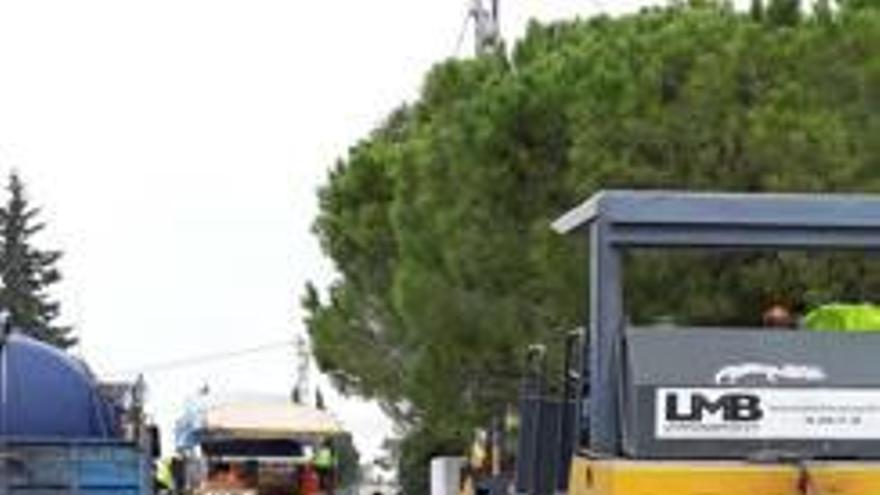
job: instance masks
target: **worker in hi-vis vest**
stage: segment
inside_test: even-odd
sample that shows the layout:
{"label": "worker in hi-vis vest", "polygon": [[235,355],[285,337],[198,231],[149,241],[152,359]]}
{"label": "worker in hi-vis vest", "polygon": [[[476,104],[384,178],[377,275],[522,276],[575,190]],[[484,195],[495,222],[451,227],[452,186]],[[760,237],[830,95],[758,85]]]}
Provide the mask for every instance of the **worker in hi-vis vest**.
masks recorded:
{"label": "worker in hi-vis vest", "polygon": [[321,488],[327,493],[332,493],[335,470],[336,458],[329,440],[325,440],[316,450],[313,459],[312,463],[319,475]]}
{"label": "worker in hi-vis vest", "polygon": [[869,304],[841,304],[837,303],[820,306],[808,313],[804,319],[804,326],[808,329],[816,331],[862,332],[880,331],[880,306]]}
{"label": "worker in hi-vis vest", "polygon": [[157,459],[154,463],[154,477],[156,492],[175,492],[174,479],[170,465],[168,460]]}

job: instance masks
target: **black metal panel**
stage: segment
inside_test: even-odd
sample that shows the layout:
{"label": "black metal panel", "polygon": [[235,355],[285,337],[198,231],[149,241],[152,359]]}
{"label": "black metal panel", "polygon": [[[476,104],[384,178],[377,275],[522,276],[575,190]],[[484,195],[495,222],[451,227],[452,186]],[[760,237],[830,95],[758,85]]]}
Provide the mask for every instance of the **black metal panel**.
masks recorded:
{"label": "black metal panel", "polygon": [[566,489],[568,478],[568,471],[574,444],[574,424],[570,422],[567,432],[564,423],[565,416],[574,414],[574,403],[545,398],[541,399],[532,397],[522,400],[520,406],[520,427],[514,488],[517,493],[533,495],[549,495]]}
{"label": "black metal panel", "polygon": [[[625,454],[639,458],[682,458],[737,459],[775,455],[798,458],[843,459],[880,459],[880,431],[872,430],[873,438],[747,438],[743,437],[678,439],[660,438],[657,433],[658,389],[699,389],[740,394],[752,391],[808,391],[811,399],[836,391],[880,392],[880,367],[873,366],[880,352],[880,333],[855,334],[763,329],[677,329],[639,328],[626,330],[626,377],[624,429],[628,434],[625,443]],[[880,393],[872,404],[873,416],[880,407]]]}
{"label": "black metal panel", "polygon": [[581,347],[584,339],[583,328],[568,333],[565,341],[563,371],[563,387],[561,399],[562,406],[559,433],[559,440],[558,463],[556,481],[557,492],[566,493],[568,486],[570,466],[576,443],[579,436],[578,428],[579,406],[581,395],[578,385],[581,378],[582,356]]}
{"label": "black metal panel", "polygon": [[515,471],[515,491],[522,494],[530,493],[535,485],[535,468],[538,458],[537,443],[539,428],[539,399],[532,397],[525,397],[520,400],[520,422]]}
{"label": "black metal panel", "polygon": [[[626,329],[628,353],[627,371],[631,382],[637,385],[665,385],[698,386],[715,385],[716,373],[723,367],[739,363],[758,362],[788,364],[813,364],[822,368],[826,376],[820,380],[812,381],[806,385],[838,388],[847,387],[880,387],[880,332],[851,333],[759,328],[755,329],[705,328],[646,328]],[[757,381],[747,385],[761,385]]]}
{"label": "black metal panel", "polygon": [[219,440],[202,444],[202,449],[207,456],[236,457],[302,457],[305,452],[302,442],[284,439],[261,439],[257,440]]}
{"label": "black metal panel", "polygon": [[532,494],[537,495],[551,495],[556,492],[557,478],[559,468],[561,447],[560,442],[560,429],[562,413],[562,407],[560,402],[553,400],[541,400],[540,404],[539,421],[539,433],[537,437],[537,461],[535,465],[535,482]]}
{"label": "black metal panel", "polygon": [[569,400],[560,404],[560,410],[561,418],[559,428],[559,440],[557,453],[556,486],[556,492],[566,492],[568,487],[571,461],[573,456],[576,442],[577,430],[575,419],[577,412],[577,402],[573,400]]}

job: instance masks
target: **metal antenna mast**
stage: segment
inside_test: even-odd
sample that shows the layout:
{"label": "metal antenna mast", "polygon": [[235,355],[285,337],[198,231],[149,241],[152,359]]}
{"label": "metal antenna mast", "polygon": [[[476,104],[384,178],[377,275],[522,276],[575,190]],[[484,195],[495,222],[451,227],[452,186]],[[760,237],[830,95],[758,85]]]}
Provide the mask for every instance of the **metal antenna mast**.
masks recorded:
{"label": "metal antenna mast", "polygon": [[490,8],[484,7],[482,0],[472,0],[469,15],[474,21],[475,43],[475,51],[477,55],[489,53],[498,47],[500,40],[500,26],[499,22],[500,8],[500,0],[490,0],[491,4]]}
{"label": "metal antenna mast", "polygon": [[297,369],[297,374],[296,381],[293,392],[293,398],[295,402],[304,403],[309,399],[309,380],[310,358],[309,350],[305,339],[301,336],[297,338],[296,345]]}

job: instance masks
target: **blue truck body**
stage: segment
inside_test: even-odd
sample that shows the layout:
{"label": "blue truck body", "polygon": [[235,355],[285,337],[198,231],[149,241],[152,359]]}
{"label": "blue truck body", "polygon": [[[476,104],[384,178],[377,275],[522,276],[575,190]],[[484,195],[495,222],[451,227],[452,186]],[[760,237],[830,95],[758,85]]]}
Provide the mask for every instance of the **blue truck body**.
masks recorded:
{"label": "blue truck body", "polygon": [[85,363],[62,351],[35,340],[21,333],[11,333],[0,326],[0,495],[153,495],[152,477],[153,441],[145,435],[141,399],[143,395],[141,385],[99,384]]}
{"label": "blue truck body", "polygon": [[144,454],[138,446],[129,442],[109,440],[39,439],[0,439],[0,495],[147,495],[152,493],[152,484],[148,462],[149,456]]}

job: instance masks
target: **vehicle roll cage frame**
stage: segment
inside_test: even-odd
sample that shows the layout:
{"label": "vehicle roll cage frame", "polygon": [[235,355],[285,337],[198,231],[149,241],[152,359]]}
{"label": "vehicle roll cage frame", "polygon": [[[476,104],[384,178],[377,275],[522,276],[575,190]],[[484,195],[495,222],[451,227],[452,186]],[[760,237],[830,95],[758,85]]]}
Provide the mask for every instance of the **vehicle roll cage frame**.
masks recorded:
{"label": "vehicle roll cage frame", "polygon": [[589,246],[589,308],[588,337],[585,341],[583,369],[581,375],[589,379],[580,388],[589,390],[589,401],[579,420],[588,422],[589,437],[584,448],[597,454],[619,455],[621,451],[621,423],[618,413],[622,373],[621,338],[624,321],[623,273],[622,254],[630,248],[680,248],[802,250],[843,250],[880,251],[880,196],[831,194],[709,193],[663,191],[602,191],[557,219],[552,226],[560,234],[578,233],[587,235]]}

